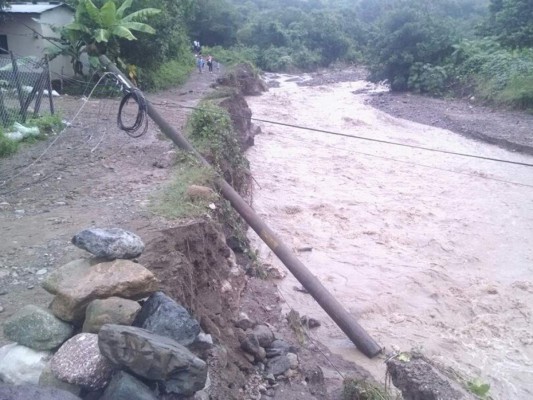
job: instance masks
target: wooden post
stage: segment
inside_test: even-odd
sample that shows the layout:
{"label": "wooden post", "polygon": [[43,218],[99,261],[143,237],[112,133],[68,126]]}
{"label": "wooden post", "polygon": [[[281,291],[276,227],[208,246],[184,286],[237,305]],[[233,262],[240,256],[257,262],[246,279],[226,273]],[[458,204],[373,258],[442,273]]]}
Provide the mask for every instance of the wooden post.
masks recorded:
{"label": "wooden post", "polygon": [[51,115],[54,115],[54,108],[52,92],[51,75],[49,64],[49,60],[48,55],[45,55],[46,68],[47,76],[47,88],[49,96],[49,100],[50,110]]}
{"label": "wooden post", "polygon": [[43,71],[38,82],[37,96],[35,102],[34,112],[33,114],[34,118],[38,117],[38,113],[40,109],[42,98],[44,94],[44,88],[46,84],[47,76],[46,70],[44,68]]}
{"label": "wooden post", "polygon": [[20,113],[22,117],[22,122],[26,122],[26,114],[29,106],[35,97],[36,94],[39,89],[42,85],[43,75],[44,77],[43,73],[41,73],[31,92],[26,98],[24,103],[21,109]]}

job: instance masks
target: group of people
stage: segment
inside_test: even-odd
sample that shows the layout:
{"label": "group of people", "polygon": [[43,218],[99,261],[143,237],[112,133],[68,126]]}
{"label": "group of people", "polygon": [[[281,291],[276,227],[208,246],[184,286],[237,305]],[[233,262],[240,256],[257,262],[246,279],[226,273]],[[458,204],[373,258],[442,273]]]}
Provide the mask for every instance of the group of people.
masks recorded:
{"label": "group of people", "polygon": [[211,73],[213,72],[213,67],[216,65],[217,72],[220,68],[220,66],[218,62],[214,61],[211,55],[208,55],[206,61],[201,54],[197,54],[196,57],[196,65],[199,72],[200,73],[202,73],[206,63],[210,74]]}

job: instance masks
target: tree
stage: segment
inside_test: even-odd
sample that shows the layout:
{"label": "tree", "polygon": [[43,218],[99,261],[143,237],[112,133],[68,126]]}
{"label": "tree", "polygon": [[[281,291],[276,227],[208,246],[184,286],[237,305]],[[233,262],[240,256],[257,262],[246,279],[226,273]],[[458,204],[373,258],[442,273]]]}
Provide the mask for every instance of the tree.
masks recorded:
{"label": "tree", "polygon": [[99,9],[91,0],[82,0],[78,5],[76,11],[75,21],[65,27],[67,37],[71,42],[81,42],[85,44],[85,50],[92,56],[107,54],[116,61],[119,57],[120,53],[119,39],[137,40],[132,31],[142,32],[152,34],[156,32],[151,26],[138,21],[144,20],[153,15],[158,14],[160,10],[152,8],[147,8],[136,11],[128,15],[124,16],[125,12],[131,5],[133,0],[125,0],[118,9],[113,1],[109,0]]}
{"label": "tree", "polygon": [[496,36],[500,42],[505,46],[516,48],[533,47],[533,1],[529,0],[491,0],[489,8],[491,14],[489,21],[489,32]]}

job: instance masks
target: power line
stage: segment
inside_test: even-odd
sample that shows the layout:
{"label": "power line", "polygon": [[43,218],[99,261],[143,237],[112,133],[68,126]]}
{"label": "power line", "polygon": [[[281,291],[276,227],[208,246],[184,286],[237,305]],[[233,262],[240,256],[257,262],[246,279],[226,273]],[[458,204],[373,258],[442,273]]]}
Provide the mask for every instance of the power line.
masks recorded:
{"label": "power line", "polygon": [[[275,121],[252,117],[251,120],[254,121],[266,123],[303,130],[350,138],[355,139],[363,140],[385,144],[410,148],[446,154],[465,157],[510,164],[533,167],[533,164],[529,163],[515,161],[495,158],[471,154],[438,149],[390,141],[382,139],[370,138],[362,136],[348,134],[322,129],[303,126]],[[200,107],[194,107],[181,105],[173,103],[175,105],[184,109],[199,110],[204,110]]]}

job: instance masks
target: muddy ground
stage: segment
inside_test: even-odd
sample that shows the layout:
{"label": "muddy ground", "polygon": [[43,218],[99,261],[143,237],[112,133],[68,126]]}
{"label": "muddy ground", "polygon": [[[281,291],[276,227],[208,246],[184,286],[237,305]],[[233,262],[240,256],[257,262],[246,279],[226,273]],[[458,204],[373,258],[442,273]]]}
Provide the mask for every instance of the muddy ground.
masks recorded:
{"label": "muddy ground", "polygon": [[[76,119],[72,120],[85,101],[77,97],[63,96],[55,103],[67,121],[72,121],[72,126],[59,136],[53,136],[48,140],[24,147],[14,156],[0,160],[0,324],[22,306],[28,304],[46,304],[52,299],[40,286],[40,281],[50,272],[67,262],[87,254],[71,245],[70,240],[74,234],[87,227],[120,227],[137,233],[149,244],[161,231],[178,223],[154,215],[150,207],[151,200],[171,177],[171,158],[174,147],[151,122],[148,132],[140,138],[134,140],[114,127],[119,101],[107,99],[89,99]],[[506,140],[501,145],[512,146],[518,151],[533,152],[531,133],[533,117],[529,114],[494,111],[465,102],[430,99],[405,94],[395,95],[386,93],[371,98],[371,104],[396,116],[445,127],[462,134],[475,131],[483,134],[484,140]],[[301,347],[302,375],[290,384],[283,384],[271,395],[278,399],[339,398],[341,375],[330,366],[328,359],[332,359],[343,375],[365,376],[365,372],[353,365],[334,357],[318,343],[309,342]],[[210,89],[216,75],[194,74],[185,86],[148,96],[167,121],[179,130],[184,128],[188,112],[178,106],[193,106]],[[281,312],[281,300],[274,283],[250,279],[244,294],[243,311],[273,325],[282,334],[297,342]],[[316,365],[320,366],[324,372],[326,384],[308,385]],[[354,78],[356,74],[317,75],[324,83]],[[5,344],[0,331],[0,344]]]}

